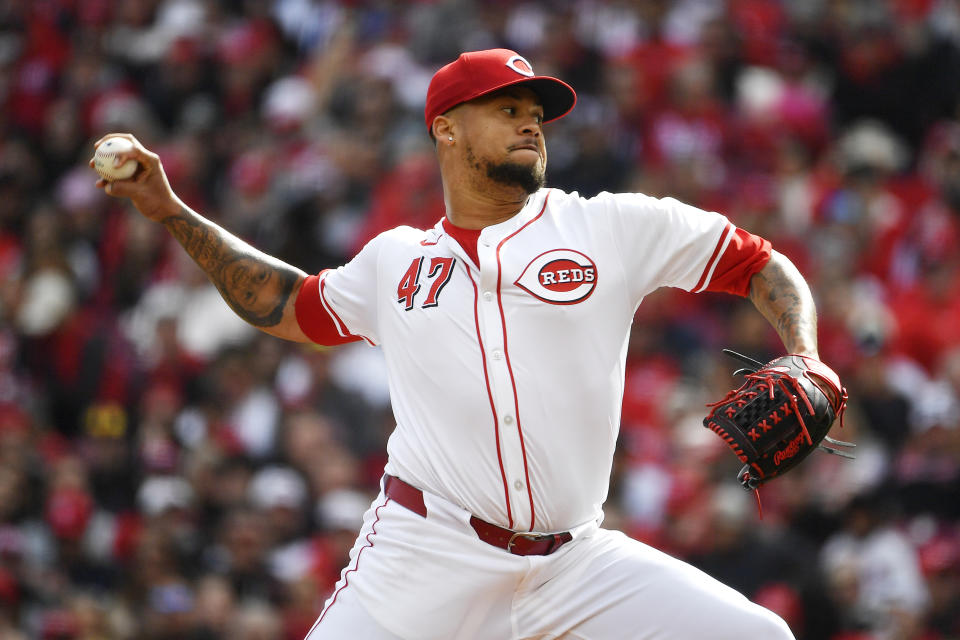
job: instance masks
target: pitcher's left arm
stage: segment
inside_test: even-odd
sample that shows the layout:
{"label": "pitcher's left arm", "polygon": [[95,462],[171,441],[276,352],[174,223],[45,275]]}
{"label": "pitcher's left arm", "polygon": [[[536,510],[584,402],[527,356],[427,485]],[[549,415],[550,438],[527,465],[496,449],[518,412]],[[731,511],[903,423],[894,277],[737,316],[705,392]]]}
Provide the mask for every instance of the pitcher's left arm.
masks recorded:
{"label": "pitcher's left arm", "polygon": [[758,310],[776,330],[788,353],[811,356],[819,359],[817,344],[817,325],[816,308],[810,288],[796,266],[784,255],[773,251],[770,259],[763,269],[752,276],[750,284],[749,298]]}

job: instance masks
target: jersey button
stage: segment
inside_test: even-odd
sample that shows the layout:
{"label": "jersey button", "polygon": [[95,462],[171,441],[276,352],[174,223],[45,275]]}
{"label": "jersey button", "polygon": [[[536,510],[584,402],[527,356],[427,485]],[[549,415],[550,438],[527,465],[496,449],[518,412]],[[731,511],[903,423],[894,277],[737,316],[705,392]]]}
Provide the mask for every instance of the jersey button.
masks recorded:
{"label": "jersey button", "polygon": [[514,418],[510,415],[505,415],[503,419],[504,423],[510,425],[508,424],[512,424]]}
{"label": "jersey button", "polygon": [[493,296],[492,292],[488,291],[484,291],[483,296],[484,300],[488,302],[492,300]]}
{"label": "jersey button", "polygon": [[514,488],[519,491],[524,489],[524,483],[520,480],[516,480],[514,483]]}
{"label": "jersey button", "polygon": [[501,360],[503,357],[503,353],[499,350],[495,350],[492,355],[495,360]]}

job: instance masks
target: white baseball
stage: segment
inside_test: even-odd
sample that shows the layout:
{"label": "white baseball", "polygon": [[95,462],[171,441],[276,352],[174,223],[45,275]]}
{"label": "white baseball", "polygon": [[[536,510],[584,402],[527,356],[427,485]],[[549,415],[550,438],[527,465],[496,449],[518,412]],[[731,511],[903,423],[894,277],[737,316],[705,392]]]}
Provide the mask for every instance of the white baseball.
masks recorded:
{"label": "white baseball", "polygon": [[132,177],[138,166],[137,160],[130,159],[119,166],[114,166],[114,161],[117,154],[133,150],[133,143],[123,137],[111,137],[98,146],[94,155],[94,168],[101,177],[108,181],[123,180]]}

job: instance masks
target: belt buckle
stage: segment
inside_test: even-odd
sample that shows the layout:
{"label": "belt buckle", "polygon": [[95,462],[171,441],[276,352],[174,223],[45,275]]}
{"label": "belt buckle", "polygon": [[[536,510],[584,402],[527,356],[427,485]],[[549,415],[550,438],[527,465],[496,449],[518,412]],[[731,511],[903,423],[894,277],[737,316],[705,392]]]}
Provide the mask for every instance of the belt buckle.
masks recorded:
{"label": "belt buckle", "polygon": [[517,538],[525,538],[531,540],[532,542],[536,542],[552,537],[548,534],[537,534],[529,532],[513,532],[505,549],[510,553],[512,553],[512,548],[515,543]]}

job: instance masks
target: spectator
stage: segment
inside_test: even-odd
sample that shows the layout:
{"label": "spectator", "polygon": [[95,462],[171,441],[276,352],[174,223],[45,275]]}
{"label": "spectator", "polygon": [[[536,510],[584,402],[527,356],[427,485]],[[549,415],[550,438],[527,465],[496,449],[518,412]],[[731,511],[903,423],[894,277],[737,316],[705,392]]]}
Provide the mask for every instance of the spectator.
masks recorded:
{"label": "spectator", "polygon": [[821,558],[827,574],[838,593],[847,593],[842,604],[848,606],[847,613],[853,625],[874,632],[899,630],[902,634],[921,625],[929,602],[929,593],[920,570],[918,554],[907,538],[892,525],[892,519],[880,494],[863,494],[850,501],[845,514],[844,529],[830,538],[823,547]]}

